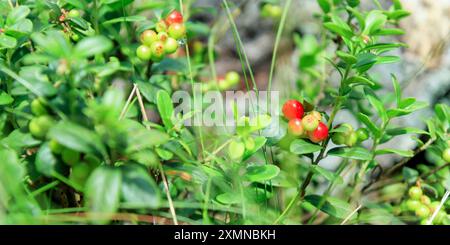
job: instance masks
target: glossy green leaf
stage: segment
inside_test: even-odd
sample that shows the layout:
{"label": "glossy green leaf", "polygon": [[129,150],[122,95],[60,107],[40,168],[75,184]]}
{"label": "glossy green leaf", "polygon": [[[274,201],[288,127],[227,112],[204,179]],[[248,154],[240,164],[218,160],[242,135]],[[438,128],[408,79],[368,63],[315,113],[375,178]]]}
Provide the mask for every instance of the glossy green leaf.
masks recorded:
{"label": "glossy green leaf", "polygon": [[379,149],[375,151],[375,155],[392,154],[396,154],[405,157],[410,157],[414,156],[414,155],[413,151],[409,150],[402,150],[387,148],[383,149]]}
{"label": "glossy green leaf", "polygon": [[347,29],[343,27],[338,24],[330,22],[328,22],[323,24],[325,28],[326,28],[331,31],[345,38],[350,39],[352,38],[353,34],[353,32],[352,31]]}
{"label": "glossy green leaf", "polygon": [[98,214],[102,214],[102,220],[98,223],[104,223],[116,212],[118,208],[121,195],[122,185],[122,178],[121,171],[117,168],[106,166],[101,166],[96,168],[89,178],[86,183],[85,192],[86,203],[93,215]]}
{"label": "glossy green leaf", "polygon": [[369,86],[374,86],[375,84],[375,83],[368,79],[362,76],[356,76],[358,75],[350,77],[348,80],[347,80],[350,85],[354,85],[359,84]]}
{"label": "glossy green leaf", "polygon": [[108,38],[101,36],[95,36],[93,37],[88,37],[81,40],[75,47],[75,48],[74,52],[76,56],[84,58],[93,56],[95,55],[104,53],[112,49],[112,42]]}
{"label": "glossy green leaf", "polygon": [[145,16],[138,15],[134,15],[136,16],[128,16],[120,17],[112,19],[110,19],[102,23],[104,25],[108,25],[116,23],[125,22],[139,22],[147,20]]}
{"label": "glossy green leaf", "polygon": [[357,117],[372,133],[374,135],[378,137],[381,135],[380,129],[378,128],[368,116],[362,113],[358,113]]}
{"label": "glossy green leaf", "polygon": [[12,9],[9,13],[6,19],[6,25],[12,25],[17,22],[25,18],[30,13],[30,9],[26,6],[25,5],[21,5]]}
{"label": "glossy green leaf", "polygon": [[157,107],[164,125],[167,130],[171,129],[173,127],[172,118],[174,109],[173,106],[172,101],[169,94],[164,90],[159,90],[157,94]]}
{"label": "glossy green leaf", "polygon": [[61,144],[68,148],[73,149],[80,152],[89,153],[98,153],[104,156],[107,154],[106,149],[101,139],[95,132],[88,129],[84,127],[69,121],[62,121],[55,125],[49,132],[49,137],[55,139]]}
{"label": "glossy green leaf", "polygon": [[429,133],[425,131],[417,128],[411,127],[398,127],[396,128],[390,128],[386,130],[386,133],[393,136],[408,134],[427,134]]}
{"label": "glossy green leaf", "polygon": [[17,41],[14,37],[10,37],[10,36],[4,34],[0,34],[0,49],[3,48],[13,48],[17,45]]}
{"label": "glossy green leaf", "polygon": [[363,31],[363,34],[369,35],[372,34],[377,31],[382,27],[383,27],[387,20],[387,18],[381,11],[377,10],[373,10],[369,12],[370,13],[366,16],[365,23],[365,27]]}
{"label": "glossy green leaf", "polygon": [[375,109],[382,120],[383,123],[387,123],[388,119],[388,116],[386,112],[385,107],[381,101],[370,88],[366,87],[365,86],[364,90],[366,97],[369,102]]}
{"label": "glossy green leaf", "polygon": [[361,147],[351,147],[353,148],[345,147],[335,147],[337,148],[330,149],[327,154],[333,156],[338,156],[340,157],[353,159],[360,160],[371,160],[372,158],[372,153],[366,149]]}
{"label": "glossy green leaf", "polygon": [[321,206],[320,210],[326,213],[331,216],[342,219],[346,218],[354,209],[350,204],[342,200],[336,198],[330,197],[329,197],[324,200],[324,197],[323,197],[319,195],[308,195],[303,199],[309,203],[316,207],[317,208]]}
{"label": "glossy green leaf", "polygon": [[326,13],[330,12],[332,5],[331,1],[329,0],[318,0],[317,2],[324,13]]}
{"label": "glossy green leaf", "polygon": [[319,174],[326,178],[329,182],[335,181],[336,184],[342,184],[343,182],[343,181],[342,177],[318,165],[316,165],[311,166],[311,167],[314,172]]}
{"label": "glossy green leaf", "polygon": [[18,152],[23,148],[28,147],[33,147],[38,145],[41,141],[36,139],[32,137],[30,133],[25,133],[20,130],[21,129],[17,129],[13,131],[8,135],[8,136],[0,140],[0,143],[7,146],[9,148],[13,149]]}
{"label": "glossy green leaf", "polygon": [[239,194],[235,193],[230,193],[226,192],[228,193],[223,193],[216,196],[217,201],[224,204],[236,204],[241,202],[241,197]]}
{"label": "glossy green leaf", "polygon": [[154,181],[145,170],[145,169],[138,165],[134,164],[128,164],[121,167],[122,176],[121,193],[124,205],[140,207],[155,208],[160,205],[160,195],[158,187]]}
{"label": "glossy green leaf", "polygon": [[47,177],[51,177],[56,171],[57,160],[55,156],[52,153],[50,148],[47,142],[40,147],[38,153],[37,151],[35,163],[37,171],[47,176]]}
{"label": "glossy green leaf", "polygon": [[3,91],[1,91],[0,94],[0,106],[7,105],[11,104],[14,100],[14,98],[12,96],[7,93]]}
{"label": "glossy green leaf", "polygon": [[310,153],[313,153],[321,150],[323,148],[319,145],[310,143],[310,142],[301,139],[297,139],[292,142],[290,146],[290,151],[295,154],[302,155]]}
{"label": "glossy green leaf", "polygon": [[357,58],[354,56],[348,53],[338,50],[337,52],[336,50],[336,55],[339,57],[348,64],[353,64],[357,62]]}
{"label": "glossy green leaf", "polygon": [[384,29],[380,29],[374,32],[373,35],[381,36],[396,35],[401,35],[405,34],[405,31],[401,29],[397,28],[382,28]]}
{"label": "glossy green leaf", "polygon": [[246,179],[253,182],[264,181],[266,181],[276,177],[279,174],[280,170],[276,165],[271,165],[267,164],[265,165],[254,165],[247,167],[245,175]]}

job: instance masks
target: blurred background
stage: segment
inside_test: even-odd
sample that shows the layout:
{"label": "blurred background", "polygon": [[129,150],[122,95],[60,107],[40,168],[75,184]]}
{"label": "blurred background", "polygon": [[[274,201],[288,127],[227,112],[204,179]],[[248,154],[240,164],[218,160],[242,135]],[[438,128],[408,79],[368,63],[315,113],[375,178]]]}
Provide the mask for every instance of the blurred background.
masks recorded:
{"label": "blurred background", "polygon": [[[403,7],[412,14],[400,21],[400,27],[405,29],[406,34],[397,36],[396,40],[388,40],[407,43],[408,47],[398,49],[391,54],[400,56],[400,61],[396,63],[376,66],[371,75],[384,86],[378,93],[393,91],[390,74],[395,74],[402,85],[405,97],[414,97],[418,100],[428,102],[430,107],[396,121],[397,124],[425,128],[424,119],[431,115],[435,103],[450,103],[450,0],[402,0]],[[301,60],[302,52],[308,52],[295,42],[296,38],[304,40],[308,37],[320,40],[320,21],[317,21],[317,15],[321,10],[316,0],[292,1],[292,6],[289,12],[277,59],[272,90],[279,90],[282,96],[280,103],[290,97],[297,81],[300,76],[298,67]],[[265,90],[267,86],[274,43],[278,25],[276,20],[261,17],[261,6],[264,1],[232,1],[235,5],[240,7],[241,12],[235,12],[237,28],[242,39],[244,47],[255,74],[255,79],[259,90]],[[220,58],[216,62],[217,72],[219,76],[231,70],[241,71],[242,67],[236,49],[236,45],[231,30],[229,30],[217,39],[216,50]],[[198,13],[192,13],[191,19],[213,24],[227,25],[226,18],[221,22],[218,16],[223,16],[222,0],[197,0],[194,5],[203,8],[216,9],[217,13],[205,11]],[[395,146],[402,149],[413,149],[416,145],[409,135],[405,135],[389,142],[386,146]],[[337,115],[336,122],[350,121],[355,127],[357,122],[352,115],[344,110]],[[361,1],[362,8],[366,10],[377,8],[373,1]],[[397,159],[387,156],[379,162],[383,165],[389,165]],[[386,0],[379,0],[385,9],[392,5],[392,1]],[[334,74],[330,74],[330,83],[335,82],[339,79],[333,79]],[[333,163],[333,158],[329,158],[329,165]],[[241,83],[241,89],[245,89],[245,85]],[[333,47],[328,47],[332,53]],[[281,1],[281,7],[285,1]]]}

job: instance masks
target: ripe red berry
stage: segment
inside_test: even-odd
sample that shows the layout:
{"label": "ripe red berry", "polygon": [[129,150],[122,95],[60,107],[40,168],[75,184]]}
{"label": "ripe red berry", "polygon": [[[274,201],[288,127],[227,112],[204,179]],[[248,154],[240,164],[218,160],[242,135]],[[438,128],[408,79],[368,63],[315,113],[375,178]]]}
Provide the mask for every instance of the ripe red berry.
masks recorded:
{"label": "ripe red berry", "polygon": [[320,142],[324,140],[328,137],[328,128],[324,123],[320,122],[317,128],[315,130],[308,133],[309,138],[312,142],[316,143]]}
{"label": "ripe red berry", "polygon": [[285,118],[289,120],[296,118],[297,118],[301,119],[303,117],[304,111],[303,105],[298,101],[296,100],[289,100],[285,102],[282,108],[282,111]]}
{"label": "ripe red berry", "polygon": [[174,10],[166,17],[165,21],[169,26],[174,23],[182,23],[183,21],[183,17],[181,13],[176,10]]}
{"label": "ripe red berry", "polygon": [[298,136],[302,135],[304,132],[304,130],[302,124],[302,120],[298,118],[293,118],[295,119],[291,119],[288,124],[288,132],[293,135]]}

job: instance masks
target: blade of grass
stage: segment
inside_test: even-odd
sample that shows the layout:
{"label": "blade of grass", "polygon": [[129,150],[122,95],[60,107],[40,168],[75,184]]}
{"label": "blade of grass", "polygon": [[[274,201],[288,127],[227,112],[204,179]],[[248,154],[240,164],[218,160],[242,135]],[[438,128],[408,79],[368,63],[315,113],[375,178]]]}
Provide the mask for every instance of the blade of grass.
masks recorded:
{"label": "blade of grass", "polygon": [[[186,43],[185,48],[187,63],[188,64],[189,76],[192,90],[193,96],[194,101],[198,101],[196,99],[196,91],[194,91],[194,80],[193,75],[191,62],[190,58],[189,45],[187,45],[188,41],[186,37]],[[197,131],[199,132],[200,139],[200,143],[202,150],[201,149],[202,155],[202,159],[206,158],[205,157],[204,152],[204,144],[203,133],[201,128],[197,127]],[[185,15],[184,13],[183,2],[182,0],[179,0],[180,12],[182,16],[183,16],[185,20],[188,19],[188,14]]]}

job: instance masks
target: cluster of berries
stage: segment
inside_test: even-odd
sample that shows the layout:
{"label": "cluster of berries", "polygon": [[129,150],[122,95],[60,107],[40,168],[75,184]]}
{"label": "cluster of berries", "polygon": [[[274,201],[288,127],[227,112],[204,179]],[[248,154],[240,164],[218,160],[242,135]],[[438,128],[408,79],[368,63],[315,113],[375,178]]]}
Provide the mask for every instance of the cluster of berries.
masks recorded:
{"label": "cluster of berries", "polygon": [[288,125],[288,132],[293,135],[300,137],[309,138],[312,142],[317,143],[327,139],[328,135],[328,129],[327,125],[322,122],[322,115],[316,111],[312,111],[304,115],[304,109],[303,104],[296,100],[289,100],[283,105],[282,110],[283,114],[286,119],[289,120]]}
{"label": "cluster of berries", "polygon": [[368,139],[369,137],[369,133],[367,129],[365,128],[360,128],[355,131],[351,125],[347,123],[342,123],[344,124],[337,125],[335,128],[335,132],[331,138],[333,142],[337,145],[342,145],[342,144],[346,145],[350,147],[354,145],[358,142],[362,142]]}
{"label": "cluster of berries", "polygon": [[141,33],[140,39],[141,45],[137,48],[136,53],[138,58],[145,61],[151,60],[156,62],[162,60],[166,54],[171,54],[177,51],[178,47],[178,40],[184,37],[186,32],[186,28],[183,22],[183,17],[179,11],[173,10],[164,20],[160,20],[156,25],[155,30],[150,29],[145,31]]}
{"label": "cluster of berries", "polygon": [[[426,224],[428,220],[438,207],[439,207],[440,203],[439,201],[432,201],[428,196],[423,193],[422,189],[418,186],[412,186],[408,191],[409,199],[402,203],[403,208],[401,209],[414,212],[417,217],[421,219],[421,224]],[[444,205],[438,212],[433,221],[433,224],[442,224],[447,217]]]}

